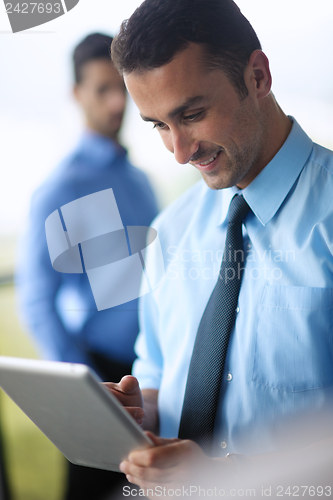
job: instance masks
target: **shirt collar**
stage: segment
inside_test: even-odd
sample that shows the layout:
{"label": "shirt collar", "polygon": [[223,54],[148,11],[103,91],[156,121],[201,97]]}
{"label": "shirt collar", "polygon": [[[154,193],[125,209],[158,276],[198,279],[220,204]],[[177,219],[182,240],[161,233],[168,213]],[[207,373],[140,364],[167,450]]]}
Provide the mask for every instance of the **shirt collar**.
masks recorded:
{"label": "shirt collar", "polygon": [[[310,155],[313,148],[313,143],[297,122],[293,117],[289,117],[293,123],[291,131],[288,137],[283,145],[275,156],[250,184],[242,192],[242,194],[249,205],[252,211],[261,223],[265,225],[272,219],[282,204],[305,165]],[[235,187],[224,189],[219,194],[222,198],[222,209],[218,223],[219,225],[226,221],[229,205],[232,198],[239,190]]]}
{"label": "shirt collar", "polygon": [[127,151],[115,141],[93,131],[87,129],[83,133],[78,145],[78,149],[87,157],[92,161],[94,168],[99,167],[103,168],[104,167],[109,166],[119,157],[124,157],[127,155]]}

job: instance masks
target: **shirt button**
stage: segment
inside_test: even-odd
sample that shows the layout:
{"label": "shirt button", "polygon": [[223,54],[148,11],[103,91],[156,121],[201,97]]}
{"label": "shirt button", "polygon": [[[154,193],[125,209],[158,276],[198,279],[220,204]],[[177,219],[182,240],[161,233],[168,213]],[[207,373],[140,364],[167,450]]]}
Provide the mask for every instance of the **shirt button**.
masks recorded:
{"label": "shirt button", "polygon": [[226,379],[229,383],[231,381],[233,377],[231,373],[229,373],[226,375]]}
{"label": "shirt button", "polygon": [[239,313],[240,309],[239,305],[238,307],[237,305],[236,312],[237,313]]}
{"label": "shirt button", "polygon": [[223,449],[227,448],[227,443],[224,441],[222,441],[220,447],[221,445],[222,450]]}

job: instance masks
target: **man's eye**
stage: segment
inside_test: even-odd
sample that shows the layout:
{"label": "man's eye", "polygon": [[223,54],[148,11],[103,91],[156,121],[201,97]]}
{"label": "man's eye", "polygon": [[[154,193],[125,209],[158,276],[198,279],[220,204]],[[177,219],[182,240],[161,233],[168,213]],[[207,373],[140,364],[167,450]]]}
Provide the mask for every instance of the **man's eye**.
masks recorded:
{"label": "man's eye", "polygon": [[191,115],[188,115],[183,117],[184,121],[193,121],[199,117],[203,112],[202,111]]}
{"label": "man's eye", "polygon": [[153,126],[153,129],[160,129],[160,130],[165,128],[167,126],[164,123],[160,122],[159,123],[155,123]]}

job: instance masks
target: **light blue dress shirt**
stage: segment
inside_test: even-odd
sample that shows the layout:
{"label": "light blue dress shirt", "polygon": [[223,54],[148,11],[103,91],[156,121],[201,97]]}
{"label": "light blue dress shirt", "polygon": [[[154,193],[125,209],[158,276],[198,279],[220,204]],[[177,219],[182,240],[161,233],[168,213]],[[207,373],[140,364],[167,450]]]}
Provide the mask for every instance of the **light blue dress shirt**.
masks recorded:
{"label": "light blue dress shirt", "polygon": [[[242,193],[252,211],[245,220],[244,241],[247,256],[234,329],[231,335],[224,371],[214,432],[214,455],[222,456],[229,452],[244,453],[257,453],[275,450],[286,444],[285,426],[297,421],[300,425],[309,417],[316,419],[332,403],[333,395],[333,153],[313,143],[294,119],[291,133],[277,155]],[[166,271],[165,280],[159,288],[141,300],[141,331],[136,346],[139,358],[134,365],[134,374],[138,377],[141,387],[159,389],[158,403],[161,436],[177,437],[190,360],[198,326],[218,276],[226,235],[228,206],[237,189],[211,190],[201,180],[160,215],[152,225],[157,229],[162,246]]]}
{"label": "light blue dress shirt", "polygon": [[105,189],[112,188],[116,199],[123,225],[148,226],[157,214],[156,200],[146,175],[129,162],[125,149],[110,139],[93,132],[86,131],[75,149],[34,193],[31,204],[29,226],[21,243],[16,276],[16,280],[21,316],[35,340],[43,357],[47,359],[92,364],[89,355],[90,351],[102,354],[107,358],[131,365],[135,356],[133,347],[139,330],[138,321],[138,300],[98,312],[88,279],[87,274],[73,274],[59,273],[52,268],[45,235],[45,220],[54,211],[74,200]]}

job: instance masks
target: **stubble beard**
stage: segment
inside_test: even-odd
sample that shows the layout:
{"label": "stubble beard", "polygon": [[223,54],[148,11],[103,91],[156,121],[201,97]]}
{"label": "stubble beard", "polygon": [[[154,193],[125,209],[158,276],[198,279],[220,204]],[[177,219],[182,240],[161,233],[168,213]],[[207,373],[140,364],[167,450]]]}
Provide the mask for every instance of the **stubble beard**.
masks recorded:
{"label": "stubble beard", "polygon": [[208,173],[202,173],[203,178],[209,187],[214,190],[223,189],[238,185],[251,170],[254,169],[259,162],[262,149],[264,126],[262,118],[260,114],[251,101],[245,104],[245,100],[237,121],[237,125],[240,131],[247,131],[252,128],[254,132],[247,142],[247,145],[241,149],[235,145],[227,150],[223,149],[221,153],[224,157],[222,166],[215,171]]}

